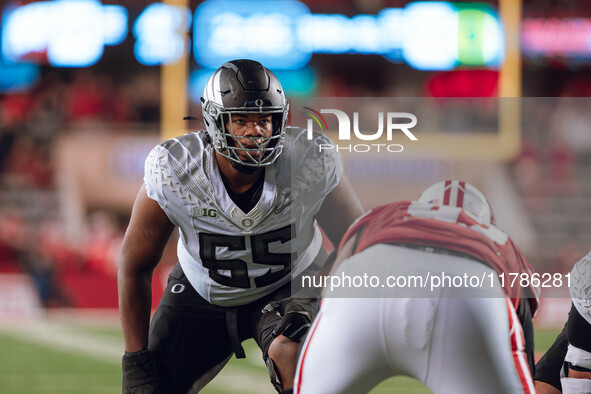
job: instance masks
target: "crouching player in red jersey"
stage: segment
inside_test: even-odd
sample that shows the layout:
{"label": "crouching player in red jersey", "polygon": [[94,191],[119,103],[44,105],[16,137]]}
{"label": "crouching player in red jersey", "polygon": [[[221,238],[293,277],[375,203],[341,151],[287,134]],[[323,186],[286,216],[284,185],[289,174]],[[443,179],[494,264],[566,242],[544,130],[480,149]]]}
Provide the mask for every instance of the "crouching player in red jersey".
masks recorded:
{"label": "crouching player in red jersey", "polygon": [[[492,210],[485,196],[471,184],[455,180],[436,183],[424,191],[417,201],[396,202],[371,210],[352,225],[342,241],[332,274],[327,280],[320,310],[300,355],[295,385],[297,393],[365,393],[386,378],[397,375],[408,375],[422,382],[435,393],[533,393],[533,335],[532,316],[538,305],[538,289],[527,285],[510,285],[506,279],[512,272],[532,276],[532,267],[509,237],[496,227]],[[333,286],[337,277],[340,286]]]}

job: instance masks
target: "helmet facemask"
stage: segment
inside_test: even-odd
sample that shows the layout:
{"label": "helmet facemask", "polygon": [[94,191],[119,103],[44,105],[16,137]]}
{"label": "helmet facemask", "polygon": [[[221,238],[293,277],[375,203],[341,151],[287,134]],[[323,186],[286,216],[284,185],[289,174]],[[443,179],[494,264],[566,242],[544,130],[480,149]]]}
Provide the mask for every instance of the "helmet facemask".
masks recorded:
{"label": "helmet facemask", "polygon": [[[223,108],[210,101],[209,106],[204,113],[208,130],[215,129],[209,134],[213,136],[213,146],[220,155],[233,162],[244,166],[255,167],[267,166],[273,163],[282,151],[284,140],[283,131],[287,120],[288,106],[282,107],[268,107],[262,106],[248,111],[246,107],[234,108]],[[233,129],[233,117],[237,114],[243,115],[252,114],[271,115],[272,134],[268,136],[246,136],[236,135]],[[240,152],[244,152],[247,157],[241,156]]]}

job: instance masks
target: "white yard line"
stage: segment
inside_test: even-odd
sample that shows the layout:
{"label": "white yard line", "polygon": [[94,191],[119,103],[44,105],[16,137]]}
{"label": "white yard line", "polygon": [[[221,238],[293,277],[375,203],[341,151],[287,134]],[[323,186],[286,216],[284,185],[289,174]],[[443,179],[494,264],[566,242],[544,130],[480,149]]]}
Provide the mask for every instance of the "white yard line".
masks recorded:
{"label": "white yard line", "polygon": [[208,394],[208,388],[213,388],[226,390],[233,393],[264,394],[270,394],[277,393],[266,376],[262,378],[253,374],[247,369],[243,369],[235,365],[231,365],[225,367],[219,375],[202,390],[203,394]]}
{"label": "white yard line", "polygon": [[75,354],[81,354],[96,359],[113,363],[120,363],[122,354],[123,344],[122,340],[97,335],[78,332],[67,325],[48,321],[40,320],[28,324],[15,330],[4,331],[18,339],[39,344],[63,351],[65,351]]}

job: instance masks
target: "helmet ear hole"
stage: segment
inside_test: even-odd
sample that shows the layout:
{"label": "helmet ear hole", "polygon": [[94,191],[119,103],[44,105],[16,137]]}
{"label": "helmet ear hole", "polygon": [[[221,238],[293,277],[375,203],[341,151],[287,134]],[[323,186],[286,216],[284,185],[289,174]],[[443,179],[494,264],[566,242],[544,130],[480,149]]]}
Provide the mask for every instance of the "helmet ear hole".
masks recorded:
{"label": "helmet ear hole", "polygon": [[276,135],[281,133],[283,126],[284,119],[283,118],[283,114],[272,114],[272,122],[273,134]]}
{"label": "helmet ear hole", "polygon": [[227,133],[232,130],[227,130],[226,124],[228,124],[229,123],[230,117],[228,114],[220,114],[220,116],[218,116],[216,120],[216,124],[217,128]]}

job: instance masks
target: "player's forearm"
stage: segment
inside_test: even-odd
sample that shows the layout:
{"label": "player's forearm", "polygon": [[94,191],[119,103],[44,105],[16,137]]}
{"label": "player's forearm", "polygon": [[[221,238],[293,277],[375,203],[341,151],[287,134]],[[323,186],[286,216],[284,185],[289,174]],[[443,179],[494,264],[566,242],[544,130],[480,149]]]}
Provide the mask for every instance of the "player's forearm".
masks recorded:
{"label": "player's forearm", "polygon": [[364,213],[364,209],[353,188],[345,176],[343,174],[339,184],[326,197],[316,217],[322,229],[334,247],[338,247],[344,234],[352,223],[360,216]]}
{"label": "player's forearm", "polygon": [[119,307],[126,352],[134,352],[148,347],[148,334],[151,309],[151,287],[152,271],[146,271],[134,272],[124,268],[123,263],[118,275]]}

